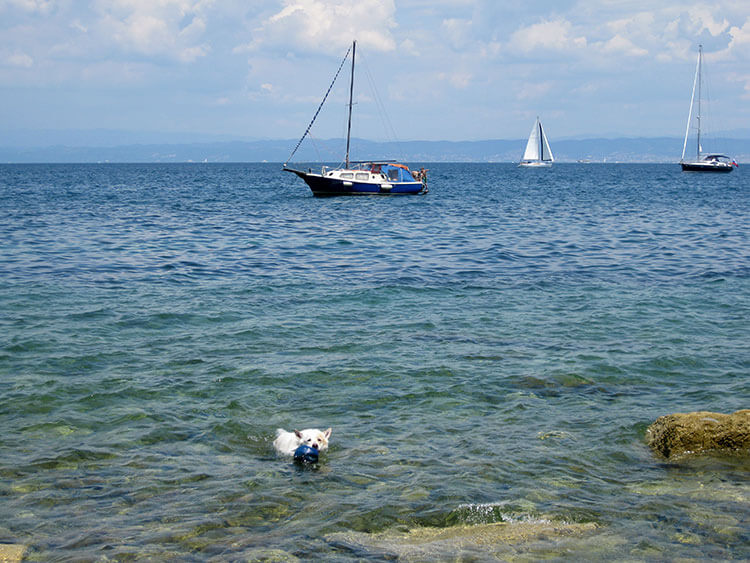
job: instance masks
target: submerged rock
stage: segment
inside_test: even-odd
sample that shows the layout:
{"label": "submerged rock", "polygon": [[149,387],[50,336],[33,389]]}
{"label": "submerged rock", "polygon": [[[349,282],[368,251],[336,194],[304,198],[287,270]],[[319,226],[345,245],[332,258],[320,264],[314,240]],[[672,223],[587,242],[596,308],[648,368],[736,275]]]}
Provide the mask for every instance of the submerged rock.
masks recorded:
{"label": "submerged rock", "polygon": [[0,544],[0,561],[11,563],[19,563],[21,562],[26,551],[26,546],[21,544]]}
{"label": "submerged rock", "polygon": [[252,563],[299,563],[299,558],[289,553],[282,550],[261,548],[247,552],[242,554],[242,560]]}
{"label": "submerged rock", "polygon": [[562,542],[567,538],[581,536],[596,529],[597,525],[593,523],[567,523],[538,520],[527,522],[508,522],[440,528],[428,527],[417,528],[404,532],[395,530],[378,533],[348,532],[330,534],[325,540],[364,556],[383,556],[409,560],[453,560],[459,558],[483,557],[511,552],[516,548],[538,542],[545,544]]}
{"label": "submerged rock", "polygon": [[689,413],[678,413],[660,417],[646,430],[646,439],[649,446],[666,458],[675,457],[695,453],[711,452],[750,453],[750,408],[730,414],[725,414],[702,411]]}

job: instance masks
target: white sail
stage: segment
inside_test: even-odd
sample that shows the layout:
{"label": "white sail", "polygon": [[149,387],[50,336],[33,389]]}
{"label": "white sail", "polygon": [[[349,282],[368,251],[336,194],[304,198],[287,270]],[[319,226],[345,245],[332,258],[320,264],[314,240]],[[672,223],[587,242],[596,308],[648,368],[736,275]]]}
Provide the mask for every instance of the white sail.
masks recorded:
{"label": "white sail", "polygon": [[525,161],[540,160],[540,153],[539,120],[537,119],[529,136],[525,151],[522,158]]}
{"label": "white sail", "polygon": [[522,164],[551,164],[554,160],[548,140],[538,117],[531,131],[522,159]]}
{"label": "white sail", "polygon": [[541,133],[542,143],[542,147],[541,160],[546,161],[553,162],[554,158],[550,148],[548,140],[540,122],[539,124],[539,129]]}

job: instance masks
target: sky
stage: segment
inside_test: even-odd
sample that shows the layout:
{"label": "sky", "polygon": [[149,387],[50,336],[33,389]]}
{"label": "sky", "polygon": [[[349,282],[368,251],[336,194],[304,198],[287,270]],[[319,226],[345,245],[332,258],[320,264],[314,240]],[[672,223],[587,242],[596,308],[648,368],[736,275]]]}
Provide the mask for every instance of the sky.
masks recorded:
{"label": "sky", "polygon": [[[704,45],[706,77],[717,130],[750,129],[750,1],[718,0],[708,3],[642,0],[408,0],[0,0],[0,146],[28,131],[125,131],[133,140],[159,132],[187,142],[202,139],[298,139],[304,132],[353,39],[357,40],[353,135],[374,140],[455,140],[514,139],[526,137],[539,114],[550,138],[683,136],[685,129],[699,42]],[[321,139],[345,135],[349,69],[346,65],[311,133]]]}

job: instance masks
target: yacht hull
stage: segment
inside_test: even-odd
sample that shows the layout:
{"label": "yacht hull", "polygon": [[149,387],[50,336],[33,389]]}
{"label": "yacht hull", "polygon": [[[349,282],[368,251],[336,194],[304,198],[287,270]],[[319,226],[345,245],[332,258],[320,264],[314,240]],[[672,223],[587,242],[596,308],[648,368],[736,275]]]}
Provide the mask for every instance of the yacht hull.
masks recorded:
{"label": "yacht hull", "polygon": [[552,166],[552,162],[546,161],[530,161],[528,162],[520,162],[518,166],[520,167],[537,168],[548,168]]}
{"label": "yacht hull", "polygon": [[729,163],[715,163],[693,162],[694,163],[686,162],[681,162],[682,171],[702,172],[727,173],[733,171],[733,165]]}
{"label": "yacht hull", "polygon": [[310,188],[314,196],[319,197],[369,195],[419,195],[427,193],[427,187],[421,182],[366,182],[350,181],[328,177],[319,174],[287,168],[283,170],[297,174]]}

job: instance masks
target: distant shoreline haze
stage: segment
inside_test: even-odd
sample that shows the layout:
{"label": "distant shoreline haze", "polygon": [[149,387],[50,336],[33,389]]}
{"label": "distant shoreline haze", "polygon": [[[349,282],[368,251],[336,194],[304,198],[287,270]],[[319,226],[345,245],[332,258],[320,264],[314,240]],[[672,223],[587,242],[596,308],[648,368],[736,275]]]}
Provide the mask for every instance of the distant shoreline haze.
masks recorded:
{"label": "distant shoreline haze", "polygon": [[[209,140],[198,142],[182,142],[126,143],[108,146],[105,141],[112,140],[111,136],[103,135],[90,145],[78,146],[74,143],[54,143],[47,146],[32,146],[11,136],[0,140],[0,163],[56,163],[139,162],[143,163],[178,162],[286,162],[298,139],[274,140]],[[356,160],[377,159],[396,159],[410,162],[518,162],[526,143],[526,139],[466,141],[417,141],[383,142],[360,139],[352,139],[351,157]],[[551,147],[557,162],[582,162],[666,163],[679,161],[684,139],[676,137],[655,138],[626,138],[550,139]],[[338,163],[344,158],[344,139],[317,140],[304,142],[290,163]],[[739,162],[750,162],[750,138],[717,138],[705,147],[714,152],[723,152]],[[165,139],[179,136],[165,135]],[[11,139],[20,142],[9,143]]]}

